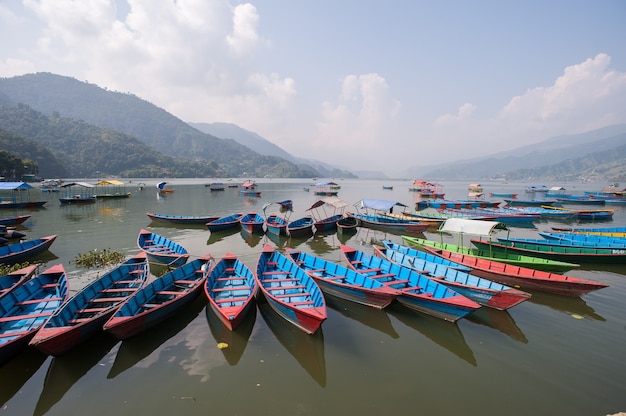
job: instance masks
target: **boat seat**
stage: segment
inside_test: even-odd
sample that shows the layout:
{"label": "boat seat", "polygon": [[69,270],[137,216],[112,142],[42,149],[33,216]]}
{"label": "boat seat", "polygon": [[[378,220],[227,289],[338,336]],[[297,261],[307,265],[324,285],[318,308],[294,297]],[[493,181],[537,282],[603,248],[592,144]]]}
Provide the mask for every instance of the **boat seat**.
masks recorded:
{"label": "boat seat", "polygon": [[60,284],[56,283],[48,283],[50,284],[45,284],[40,287],[44,289],[52,288],[56,288],[60,286]]}
{"label": "boat seat", "polygon": [[246,280],[246,278],[242,276],[235,276],[227,277],[223,276],[225,277],[221,277],[214,279],[217,281],[224,281],[241,280]]}
{"label": "boat seat", "polygon": [[235,268],[231,267],[226,267],[228,268],[224,268],[224,272],[227,273],[233,273],[237,270]]}
{"label": "boat seat", "polygon": [[353,260],[349,262],[354,265],[360,264],[363,262],[359,260]]}
{"label": "boat seat", "polygon": [[101,298],[96,298],[88,300],[88,303],[97,303],[116,302],[120,302],[125,300],[129,297],[99,297]]}
{"label": "boat seat", "polygon": [[10,332],[0,333],[0,338],[6,338],[16,336],[20,336],[25,335],[30,333],[32,331],[13,331],[15,332]]}
{"label": "boat seat", "polygon": [[115,288],[103,289],[98,292],[100,293],[117,293],[132,292],[137,291],[138,288],[128,287],[126,288]]}
{"label": "boat seat", "polygon": [[284,290],[297,289],[306,288],[306,285],[291,285],[287,286],[279,286],[266,288],[266,290],[270,291],[279,290]]}
{"label": "boat seat", "polygon": [[282,278],[280,279],[268,279],[263,281],[263,283],[282,282],[289,282],[298,281],[301,279],[291,278]]}
{"label": "boat seat", "polygon": [[384,285],[390,286],[391,285],[400,284],[404,284],[409,283],[409,280],[407,279],[400,279],[396,280],[391,280],[383,282],[380,282]]}
{"label": "boat seat", "polygon": [[265,263],[269,266],[277,266],[277,262],[271,261]]}
{"label": "boat seat", "polygon": [[294,302],[290,302],[290,304],[296,306],[311,305],[315,303],[314,301],[310,300],[308,301],[302,301]]}
{"label": "boat seat", "polygon": [[379,268],[370,268],[368,269],[358,269],[358,272],[362,273],[379,272],[382,270]]}
{"label": "boat seat", "polygon": [[196,285],[200,282],[196,280],[176,280],[175,279],[174,284],[191,285]]}
{"label": "boat seat", "polygon": [[128,285],[137,283],[141,283],[141,280],[120,280],[112,283],[116,285],[121,285],[123,284]]}
{"label": "boat seat", "polygon": [[238,291],[249,290],[253,289],[249,286],[229,286],[231,287],[227,287],[215,288],[211,289],[211,292],[232,291]]}
{"label": "boat seat", "polygon": [[311,294],[308,292],[296,292],[292,293],[288,293],[277,295],[273,295],[274,297],[279,298],[301,297],[311,297]]}
{"label": "boat seat", "polygon": [[215,302],[219,304],[224,303],[233,303],[246,301],[249,298],[247,297],[240,297],[236,298],[232,297],[234,298],[229,298],[213,299]]}
{"label": "boat seat", "polygon": [[412,287],[408,287],[401,289],[404,291],[421,291],[423,288],[420,286],[414,286]]}
{"label": "boat seat", "polygon": [[68,323],[71,324],[78,324],[84,322],[90,321],[92,319],[90,318],[76,318],[74,319],[68,320]]}
{"label": "boat seat", "polygon": [[159,304],[150,303],[146,303],[140,306],[145,309],[150,309],[159,306]]}
{"label": "boat seat", "polygon": [[99,308],[86,308],[78,310],[75,312],[80,314],[87,313],[97,313],[111,309],[108,307],[103,307]]}
{"label": "boat seat", "polygon": [[[376,279],[383,278],[391,278],[396,277],[396,274],[390,273],[387,273],[383,274],[377,274],[368,276],[368,277]],[[397,280],[392,280],[395,281]]]}
{"label": "boat seat", "polygon": [[31,299],[19,302],[16,303],[16,305],[20,306],[32,304],[54,301],[63,301],[64,299],[65,298],[57,297],[51,297],[49,298],[35,299]]}
{"label": "boat seat", "polygon": [[164,290],[155,292],[157,294],[155,295],[173,296],[177,296],[183,293],[186,293],[183,291],[177,291]]}
{"label": "boat seat", "polygon": [[0,322],[6,322],[23,320],[28,319],[34,319],[44,317],[48,317],[53,314],[51,313],[53,312],[46,312],[42,313],[36,313],[25,315],[19,315],[4,317],[0,318]]}
{"label": "boat seat", "polygon": [[145,271],[142,269],[136,269],[138,270],[134,270],[128,271],[128,274],[141,274]]}
{"label": "boat seat", "polygon": [[291,274],[291,272],[287,271],[266,271],[261,274],[266,275],[270,275],[287,274]]}

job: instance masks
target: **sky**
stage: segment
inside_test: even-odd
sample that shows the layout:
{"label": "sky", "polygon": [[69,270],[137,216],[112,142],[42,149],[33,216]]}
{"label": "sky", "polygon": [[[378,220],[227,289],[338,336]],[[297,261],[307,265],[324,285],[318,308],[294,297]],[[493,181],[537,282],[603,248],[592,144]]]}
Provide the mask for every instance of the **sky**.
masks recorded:
{"label": "sky", "polygon": [[429,166],[500,152],[562,135],[575,134],[626,121],[626,1],[620,0],[432,0],[392,1],[350,0],[261,0],[248,2],[217,0],[0,0],[0,78],[42,72],[68,76],[112,90],[137,95],[189,123],[227,122],[256,133],[295,156],[319,160],[348,169],[381,171],[392,175],[414,166]]}

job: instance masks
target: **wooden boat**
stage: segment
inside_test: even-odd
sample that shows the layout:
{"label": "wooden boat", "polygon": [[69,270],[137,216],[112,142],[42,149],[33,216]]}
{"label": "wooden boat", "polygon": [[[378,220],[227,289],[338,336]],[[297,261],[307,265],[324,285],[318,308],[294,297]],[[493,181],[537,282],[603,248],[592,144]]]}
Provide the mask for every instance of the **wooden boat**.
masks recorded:
{"label": "wooden boat", "polygon": [[556,199],[510,199],[506,198],[504,199],[506,206],[513,207],[517,207],[521,206],[526,207],[530,206],[531,207],[545,207],[554,205],[557,202]]}
{"label": "wooden boat", "polygon": [[23,223],[31,217],[31,215],[19,215],[21,216],[16,216],[0,218],[0,225],[18,225]]}
{"label": "wooden boat", "polygon": [[19,240],[26,237],[26,234],[16,230],[14,226],[8,226],[0,224],[0,242],[3,238],[5,240],[4,243],[6,243],[10,240]]}
{"label": "wooden boat", "polygon": [[287,233],[289,236],[298,238],[311,236],[313,233],[314,219],[310,216],[305,216],[293,221],[289,222],[287,226]]}
{"label": "wooden boat", "polygon": [[285,199],[287,200],[278,201],[277,204],[281,206],[280,207],[281,212],[290,211],[293,209],[293,201],[290,199]]}
{"label": "wooden boat", "polygon": [[382,258],[370,255],[345,245],[341,245],[342,252],[349,267],[398,291],[396,298],[401,304],[413,310],[453,322],[480,308],[479,304],[461,295],[438,282],[427,278],[414,270],[399,265]]}
{"label": "wooden boat", "polygon": [[183,224],[200,225],[204,225],[209,222],[217,220],[220,217],[216,216],[207,215],[199,216],[177,215],[168,214],[150,213],[145,214],[153,221],[165,222],[173,224]]}
{"label": "wooden boat", "polygon": [[208,187],[210,191],[223,191],[225,190],[225,186],[224,183],[220,182],[212,182],[214,183],[207,184],[204,186]]}
{"label": "wooden boat", "polygon": [[85,182],[69,182],[71,183],[66,183],[61,186],[62,190],[62,194],[59,200],[61,204],[69,205],[72,204],[94,204],[96,201],[95,186]]}
{"label": "wooden boat", "polygon": [[399,265],[410,268],[448,287],[458,293],[484,306],[500,310],[506,310],[530,298],[530,294],[514,288],[455,269],[450,268],[443,265],[427,261],[383,246],[373,245],[374,250],[376,255]]}
{"label": "wooden boat", "polygon": [[490,197],[495,198],[503,198],[516,199],[518,195],[517,193],[513,193],[495,192],[490,192],[489,195]]}
{"label": "wooden boat", "polygon": [[566,227],[562,228],[558,227],[552,227],[553,231],[561,232],[581,234],[597,235],[619,237],[626,237],[626,227],[611,227],[589,228],[574,228]]}
{"label": "wooden boat", "polygon": [[343,299],[379,309],[386,308],[396,297],[398,291],[375,279],[370,278],[365,275],[343,266],[295,249],[288,248],[287,252],[291,259],[310,276],[314,279],[323,292]]}
{"label": "wooden boat", "polygon": [[189,258],[189,255],[186,249],[180,245],[162,236],[144,229],[139,232],[137,243],[140,250],[146,253],[149,261],[151,262],[170,267],[177,267],[186,263]]}
{"label": "wooden boat", "polygon": [[162,181],[156,184],[156,186],[159,194],[162,195],[166,195],[172,193],[175,191],[173,187],[167,185],[167,182],[163,181]]}
{"label": "wooden boat", "polygon": [[327,319],[327,311],[324,297],[320,289],[313,279],[292,261],[274,249],[266,243],[258,259],[255,277],[258,287],[272,309],[280,316],[306,333],[313,334],[319,329],[323,321]]}
{"label": "wooden boat", "polygon": [[540,218],[540,213],[527,212],[516,210],[499,208],[493,209],[488,208],[482,209],[478,209],[450,209],[442,210],[443,213],[448,214],[452,217],[456,214],[460,214],[468,216],[462,218],[468,218],[479,219],[482,215],[486,220],[487,218],[491,221],[497,221],[508,224],[531,224],[536,220]]}
{"label": "wooden boat", "polygon": [[275,214],[271,214],[266,217],[266,222],[267,232],[277,235],[287,235],[287,229],[288,221],[284,218]]}
{"label": "wooden boat", "polygon": [[257,185],[254,181],[250,180],[243,182],[239,191],[241,195],[250,196],[255,196],[259,197],[261,196],[261,192],[256,189]]}
{"label": "wooden boat", "polygon": [[418,192],[421,198],[428,199],[442,199],[445,197],[445,193],[443,191],[443,187],[441,184],[433,183],[427,181],[421,180],[414,180],[411,187],[409,187],[409,191],[414,192]]}
{"label": "wooden boat", "polygon": [[325,233],[337,230],[337,221],[344,217],[345,208],[349,205],[347,202],[336,196],[328,196],[317,201],[305,211],[310,211],[314,220],[314,224],[315,232]]}
{"label": "wooden boat", "polygon": [[470,272],[472,269],[461,264],[450,261],[424,251],[414,249],[410,247],[392,242],[388,240],[383,240],[382,243],[387,250],[393,250],[410,257],[410,258],[437,264],[448,268],[466,272]]}
{"label": "wooden boat", "polygon": [[566,275],[538,270],[490,260],[461,253],[450,251],[440,248],[423,247],[428,252],[472,268],[471,274],[524,290],[544,292],[567,296],[581,296],[591,291],[597,290],[608,286],[607,284]]}
{"label": "wooden boat", "polygon": [[470,183],[468,187],[468,199],[472,200],[483,199],[484,199],[484,191],[482,185],[478,183]]}
{"label": "wooden boat", "polygon": [[456,200],[434,199],[424,199],[426,200],[421,200],[416,203],[416,210],[420,210],[428,208],[442,209],[451,208],[477,208],[498,207],[501,202],[499,201],[475,200]]}
{"label": "wooden boat", "polygon": [[337,227],[337,231],[344,234],[356,232],[358,227],[360,226],[360,222],[357,218],[349,214],[339,219],[336,223]]}
{"label": "wooden boat", "polygon": [[240,222],[241,228],[245,231],[249,233],[255,233],[260,234],[264,233],[264,227],[265,221],[264,217],[259,214],[255,212],[250,212],[241,217]]}
{"label": "wooden boat", "polygon": [[551,209],[556,211],[567,212],[572,214],[573,218],[580,220],[611,220],[615,210],[605,209],[586,210],[582,209],[572,209],[560,207],[554,207],[546,206],[545,209]]}
{"label": "wooden boat", "polygon": [[[530,256],[525,256],[514,253],[496,253],[475,248],[418,238],[402,235],[403,240],[414,246],[422,247],[422,249],[430,248],[441,249],[484,259],[547,271],[558,272],[564,272],[579,267],[579,264],[565,262]],[[438,230],[442,235],[447,233],[452,234],[457,234],[460,242],[462,239],[463,235],[486,237],[490,237],[495,232],[509,229],[504,223],[493,221],[470,220],[457,218],[452,218],[445,221]]]}
{"label": "wooden boat", "polygon": [[240,225],[240,221],[244,214],[243,212],[239,212],[231,215],[221,217],[217,219],[206,223],[206,227],[211,231],[219,231],[231,228],[237,227]]}
{"label": "wooden boat", "polygon": [[478,249],[495,253],[510,253],[547,259],[555,261],[585,263],[626,264],[626,250],[622,248],[614,248],[567,247],[562,244],[537,244],[537,242],[528,242],[499,240],[499,242],[478,240],[472,239],[471,243],[475,245]]}
{"label": "wooden boat", "polygon": [[153,327],[164,320],[172,316],[191,303],[201,294],[212,265],[212,257],[207,255],[190,262],[178,268],[172,270],[159,278],[152,281],[129,297],[105,323],[103,329],[117,338],[124,340],[132,337]]}
{"label": "wooden boat", "polygon": [[33,187],[25,182],[0,182],[0,209],[41,208],[48,201],[32,201],[30,197],[30,191]]}
{"label": "wooden boat", "polygon": [[103,326],[125,300],[146,284],[149,276],[149,268],[146,253],[140,252],[90,283],[74,295],[57,310],[40,329],[29,343],[46,354],[53,356],[58,356],[66,353],[79,344],[84,342],[102,330]]}
{"label": "wooden boat", "polygon": [[583,196],[572,195],[568,196],[564,196],[556,197],[557,202],[562,205],[567,205],[571,204],[576,205],[604,205],[606,201],[602,198],[594,197],[589,195]]}
{"label": "wooden boat", "polygon": [[52,235],[40,238],[3,246],[0,246],[0,264],[10,265],[11,264],[20,263],[38,255],[48,250],[58,236]]}
{"label": "wooden boat", "polygon": [[319,182],[315,184],[314,194],[320,196],[336,196],[339,191],[338,184],[331,182]]}
{"label": "wooden boat", "polygon": [[382,188],[384,190],[393,190],[393,186],[389,186],[383,185]]}
{"label": "wooden boat", "polygon": [[32,278],[38,270],[38,264],[33,264],[8,273],[4,276],[0,276],[0,298],[14,288],[17,287]]}
{"label": "wooden boat", "polygon": [[427,230],[429,226],[429,224],[416,221],[409,221],[384,215],[370,214],[351,213],[348,215],[357,219],[361,227],[365,227],[385,231],[400,233],[421,233]]}
{"label": "wooden boat", "polygon": [[107,180],[102,180],[95,184],[96,190],[96,199],[120,199],[129,198],[132,194],[126,190],[125,183],[118,180],[109,179]]}
{"label": "wooden boat", "polygon": [[591,234],[561,233],[539,232],[538,234],[545,239],[552,240],[567,240],[577,242],[597,244],[603,246],[608,246],[613,244],[626,245],[626,237],[618,237],[599,235]]}
{"label": "wooden boat", "polygon": [[[586,238],[575,239],[557,238],[520,238],[516,237],[498,238],[498,242],[505,244],[510,242],[517,243],[544,245],[554,247],[555,251],[561,248],[568,248],[572,247],[583,248],[618,250],[626,251],[626,238],[619,239],[614,237],[579,235]],[[544,232],[542,236],[546,234]]]}
{"label": "wooden boat", "polygon": [[232,331],[236,330],[245,318],[255,306],[254,300],[257,290],[257,283],[251,270],[238,257],[231,253],[227,253],[213,267],[204,286],[204,292],[209,302],[210,308],[226,328]]}
{"label": "wooden boat", "polygon": [[40,328],[57,309],[67,300],[69,293],[67,276],[64,268],[60,263],[37,275],[0,298],[0,366],[27,347],[29,342]]}

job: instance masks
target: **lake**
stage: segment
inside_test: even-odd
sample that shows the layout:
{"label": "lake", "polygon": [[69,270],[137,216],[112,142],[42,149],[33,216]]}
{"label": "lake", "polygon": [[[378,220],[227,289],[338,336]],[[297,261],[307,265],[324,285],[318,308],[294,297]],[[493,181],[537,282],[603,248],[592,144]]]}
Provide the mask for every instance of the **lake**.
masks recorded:
{"label": "lake", "polygon": [[[533,292],[531,299],[505,312],[483,308],[454,324],[414,312],[396,304],[382,311],[327,297],[328,318],[316,334],[309,336],[280,319],[264,304],[234,333],[224,330],[207,309],[203,296],[176,316],[136,338],[121,342],[103,333],[61,357],[51,358],[30,348],[0,368],[0,414],[13,415],[302,415],[381,415],[402,414],[455,415],[607,415],[626,410],[626,265],[584,265],[570,275],[609,283],[610,287],[575,298]],[[373,254],[371,243],[386,239],[402,244],[401,236],[363,228],[345,238],[335,233],[298,240],[263,236],[247,237],[238,230],[211,234],[204,226],[174,227],[151,222],[146,212],[186,215],[226,215],[240,211],[262,211],[265,204],[291,198],[295,206],[291,219],[302,217],[319,196],[314,195],[311,179],[258,179],[261,197],[243,197],[234,189],[211,192],[204,186],[215,179],[170,180],[175,192],[160,198],[154,185],[159,181],[133,180],[126,189],[133,193],[129,199],[101,200],[90,206],[61,206],[56,193],[31,192],[32,199],[49,199],[43,209],[0,211],[0,217],[28,214],[32,216],[22,227],[30,238],[59,235],[44,259],[50,264],[64,264],[74,293],[104,271],[86,270],[74,264],[77,254],[96,249],[120,250],[129,256],[138,252],[136,241],[139,230],[145,227],[181,244],[190,252],[192,259],[208,253],[217,258],[233,251],[253,270],[264,243],[278,248],[295,247],[332,261],[343,262],[339,246],[343,243]],[[413,208],[417,195],[408,191],[411,181],[339,180],[339,197],[354,205],[364,198],[395,200]],[[539,238],[537,232],[565,223],[541,220],[532,227],[511,228],[511,236]],[[525,183],[483,182],[485,192],[518,192],[523,199]],[[466,198],[468,182],[442,182],[447,199]],[[626,226],[626,207],[616,205],[613,220],[584,226]],[[600,190],[605,183],[555,183],[577,193]],[[424,232],[427,238],[439,239],[437,232]],[[218,349],[219,342],[227,342],[229,348]],[[136,185],[142,181],[147,185],[141,192]]]}

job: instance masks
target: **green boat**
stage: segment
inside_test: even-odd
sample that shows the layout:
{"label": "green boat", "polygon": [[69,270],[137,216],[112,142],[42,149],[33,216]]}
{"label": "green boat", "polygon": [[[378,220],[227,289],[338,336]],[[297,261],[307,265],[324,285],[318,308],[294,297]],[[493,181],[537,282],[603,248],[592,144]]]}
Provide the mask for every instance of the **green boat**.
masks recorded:
{"label": "green boat", "polygon": [[551,272],[562,273],[580,267],[580,265],[572,263],[552,260],[540,257],[510,253],[499,252],[479,249],[478,248],[468,247],[408,236],[402,235],[403,240],[412,245],[420,247],[429,247],[480,258],[491,261],[495,261],[527,268]]}
{"label": "green boat", "polygon": [[603,248],[575,247],[551,245],[547,245],[516,241],[502,240],[498,242],[493,241],[471,240],[472,243],[480,250],[507,255],[512,254],[539,257],[554,261],[573,261],[581,263],[589,263],[622,264],[626,264],[626,250],[622,248]]}

